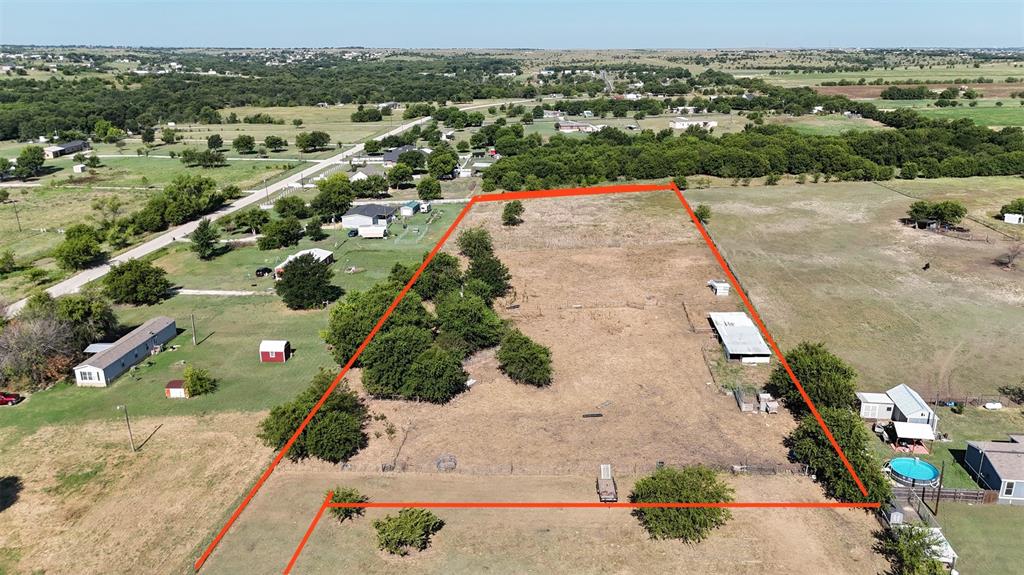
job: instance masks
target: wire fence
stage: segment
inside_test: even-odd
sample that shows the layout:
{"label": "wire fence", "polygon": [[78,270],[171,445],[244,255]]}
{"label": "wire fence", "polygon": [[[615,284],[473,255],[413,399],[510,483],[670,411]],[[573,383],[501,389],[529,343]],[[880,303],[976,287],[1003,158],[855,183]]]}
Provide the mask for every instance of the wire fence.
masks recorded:
{"label": "wire fence", "polygon": [[[511,461],[491,464],[463,463],[453,457],[445,455],[434,461],[415,461],[400,459],[396,461],[347,463],[336,466],[343,471],[361,473],[373,473],[456,474],[474,476],[568,476],[587,477],[596,474],[600,463],[608,462],[589,463],[569,462],[562,464]],[[807,476],[809,472],[806,465],[793,463],[751,462],[738,462],[734,464],[711,463],[703,465],[719,472],[737,475],[751,475],[768,476],[785,474]],[[662,461],[647,463],[611,463],[615,474],[622,476],[640,476],[649,474],[661,467],[684,467],[687,463]]]}

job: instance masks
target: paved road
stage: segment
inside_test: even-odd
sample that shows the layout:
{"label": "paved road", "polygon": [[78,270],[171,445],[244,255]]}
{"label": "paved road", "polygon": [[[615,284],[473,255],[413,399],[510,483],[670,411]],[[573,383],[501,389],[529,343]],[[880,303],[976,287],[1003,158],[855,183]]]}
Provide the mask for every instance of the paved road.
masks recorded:
{"label": "paved road", "polygon": [[[77,292],[86,284],[106,275],[112,265],[143,257],[173,243],[176,239],[189,234],[197,227],[199,221],[193,221],[170,229],[158,236],[124,252],[112,258],[106,264],[85,270],[50,287],[46,291],[55,297]],[[350,157],[363,151],[365,145],[361,143],[351,148],[267,186],[266,189],[255,190],[218,211],[207,215],[209,219],[214,220],[264,200],[269,195],[288,188],[321,171],[331,164],[341,163]],[[430,121],[430,117],[424,117],[401,125],[375,138],[380,140],[392,135],[396,135],[413,127]],[[10,317],[21,311],[28,299],[22,299],[10,305],[7,310],[7,316]],[[460,107],[464,110],[485,108],[494,104],[477,104]],[[512,103],[528,102],[533,100],[521,100]]]}

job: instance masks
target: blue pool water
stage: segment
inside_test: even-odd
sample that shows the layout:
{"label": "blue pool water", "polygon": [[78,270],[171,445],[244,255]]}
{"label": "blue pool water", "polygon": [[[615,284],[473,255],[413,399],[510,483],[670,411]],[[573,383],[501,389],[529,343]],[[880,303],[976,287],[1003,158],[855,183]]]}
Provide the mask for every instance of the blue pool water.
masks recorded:
{"label": "blue pool water", "polygon": [[939,476],[939,470],[933,465],[929,463],[918,459],[910,458],[895,458],[889,461],[889,467],[893,472],[906,479],[924,482],[933,481]]}

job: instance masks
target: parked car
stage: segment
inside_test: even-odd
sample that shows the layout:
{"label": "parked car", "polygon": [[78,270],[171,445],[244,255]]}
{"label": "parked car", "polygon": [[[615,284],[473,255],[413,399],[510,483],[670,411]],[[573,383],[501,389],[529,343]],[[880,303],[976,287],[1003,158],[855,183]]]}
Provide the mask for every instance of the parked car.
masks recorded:
{"label": "parked car", "polygon": [[261,278],[272,274],[273,270],[268,267],[261,267],[256,270],[255,275]]}
{"label": "parked car", "polygon": [[0,392],[0,406],[12,406],[24,400],[24,397],[19,394],[15,393]]}
{"label": "parked car", "polygon": [[358,229],[350,229],[347,233],[348,238],[349,237],[354,237],[358,236]]}

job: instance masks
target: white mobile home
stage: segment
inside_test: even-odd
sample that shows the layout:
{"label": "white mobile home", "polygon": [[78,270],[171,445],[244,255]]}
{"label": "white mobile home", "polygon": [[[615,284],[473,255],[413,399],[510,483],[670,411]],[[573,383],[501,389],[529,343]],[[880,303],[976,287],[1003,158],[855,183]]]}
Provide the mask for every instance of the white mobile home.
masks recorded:
{"label": "white mobile home", "polygon": [[174,320],[164,316],[159,316],[146,322],[123,337],[113,344],[89,358],[74,368],[77,386],[105,387],[117,377],[160,349],[162,345],[175,337],[177,333]]}

